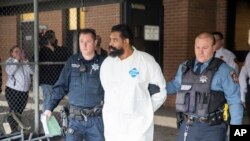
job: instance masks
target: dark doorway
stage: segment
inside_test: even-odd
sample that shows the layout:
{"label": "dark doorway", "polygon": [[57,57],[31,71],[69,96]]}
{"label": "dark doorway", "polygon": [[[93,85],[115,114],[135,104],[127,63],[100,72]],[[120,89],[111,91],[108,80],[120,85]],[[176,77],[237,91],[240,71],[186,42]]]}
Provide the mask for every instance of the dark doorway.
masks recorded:
{"label": "dark doorway", "polygon": [[163,17],[164,17],[162,0],[153,0],[155,1],[149,0],[124,0],[121,4],[122,9],[121,22],[122,23],[128,24],[132,29],[134,33],[134,39],[135,47],[139,50],[145,51],[146,52],[152,55],[162,68],[163,68]]}
{"label": "dark doorway", "polygon": [[227,38],[226,42],[227,46],[230,50],[234,51],[239,62],[243,62],[250,48],[250,14],[249,16],[250,8],[250,1],[248,0],[238,0],[236,1],[228,1],[228,5],[227,10],[228,8],[227,14],[228,12],[227,25]]}
{"label": "dark doorway", "polygon": [[34,55],[34,38],[33,40],[34,36],[34,23],[33,21],[31,22],[22,22],[21,25],[21,39],[22,39],[21,43],[21,47],[24,49],[26,57],[30,60],[32,60],[32,59]]}

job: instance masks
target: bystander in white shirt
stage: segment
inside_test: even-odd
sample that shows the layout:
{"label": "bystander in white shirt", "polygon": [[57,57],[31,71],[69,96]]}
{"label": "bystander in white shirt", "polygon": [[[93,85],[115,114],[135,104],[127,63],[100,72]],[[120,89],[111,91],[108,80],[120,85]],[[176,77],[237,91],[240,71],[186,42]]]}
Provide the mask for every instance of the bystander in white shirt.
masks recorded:
{"label": "bystander in white shirt", "polygon": [[7,82],[6,86],[15,90],[23,92],[28,92],[30,87],[31,81],[31,77],[30,75],[34,73],[28,64],[17,64],[20,63],[28,63],[28,61],[24,61],[20,62],[18,60],[11,57],[6,61],[6,72],[8,76]]}

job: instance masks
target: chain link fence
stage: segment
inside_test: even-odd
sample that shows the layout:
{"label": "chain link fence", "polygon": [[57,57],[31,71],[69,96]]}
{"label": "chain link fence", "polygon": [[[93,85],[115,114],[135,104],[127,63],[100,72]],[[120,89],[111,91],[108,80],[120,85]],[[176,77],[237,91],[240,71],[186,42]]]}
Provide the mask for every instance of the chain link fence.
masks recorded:
{"label": "chain link fence", "polygon": [[[16,118],[20,119],[23,125],[28,128],[30,132],[37,131],[35,124],[39,122],[40,132],[43,132],[40,120],[35,118],[35,114],[36,110],[41,114],[43,110],[43,105],[47,102],[45,99],[50,97],[51,93],[50,89],[57,80],[63,67],[69,56],[73,54],[73,37],[77,27],[72,30],[70,26],[77,25],[76,20],[77,16],[73,17],[69,8],[63,9],[57,6],[55,2],[46,3],[46,6],[41,7],[38,11],[38,32],[36,33],[34,28],[36,24],[35,12],[33,3],[30,3],[22,5],[10,6],[6,8],[2,8],[0,19],[1,26],[0,31],[4,32],[4,35],[0,36],[1,44],[1,51],[0,55],[1,61],[1,77],[2,79],[0,101],[0,120],[1,124],[0,129],[0,136],[18,131],[20,131],[20,124],[14,119]],[[59,113],[60,106],[66,104],[66,99],[61,101],[61,104],[55,110],[55,115],[59,122],[60,120]],[[38,95],[39,109],[36,109],[36,100]],[[36,64],[38,67],[38,72],[35,71]],[[38,90],[33,84],[38,84]],[[39,95],[34,94],[39,90]],[[40,2],[39,4],[45,5],[45,3]],[[38,42],[38,46],[36,46],[36,39]],[[37,57],[39,61],[35,61]],[[12,113],[16,113],[14,117]],[[35,53],[37,50],[38,54]],[[71,22],[69,19],[70,16]]]}
{"label": "chain link fence", "polygon": [[[1,66],[2,90],[0,96],[0,137],[4,134],[20,130],[20,127],[11,113],[15,113],[16,117],[23,122],[25,127],[30,127],[29,132],[43,133],[41,123],[39,120],[39,116],[42,112],[51,94],[51,88],[59,76],[63,66],[69,56],[79,51],[78,46],[78,30],[87,27],[91,27],[95,29],[98,35],[102,36],[102,47],[107,50],[108,46],[110,29],[114,25],[120,23],[120,1],[116,0],[95,0],[91,1],[81,0],[26,0],[21,1],[0,1],[0,30],[2,34],[0,36],[0,56],[1,60],[0,65]],[[60,105],[53,111],[58,121],[60,121],[59,112],[61,107],[67,103],[67,97],[60,102]],[[6,123],[9,125],[4,127],[2,123]]]}

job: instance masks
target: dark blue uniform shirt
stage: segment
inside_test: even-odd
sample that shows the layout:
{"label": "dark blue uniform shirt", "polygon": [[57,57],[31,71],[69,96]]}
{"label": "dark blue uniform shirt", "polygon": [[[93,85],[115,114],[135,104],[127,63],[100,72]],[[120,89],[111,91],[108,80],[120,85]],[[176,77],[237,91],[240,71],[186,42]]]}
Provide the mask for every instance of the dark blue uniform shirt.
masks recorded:
{"label": "dark blue uniform shirt", "polygon": [[[53,90],[52,97],[46,109],[53,111],[53,110],[58,104],[63,97],[67,94],[68,94],[69,104],[76,106],[83,107],[93,107],[100,104],[104,97],[104,91],[101,84],[99,76],[100,68],[101,65],[104,59],[105,58],[96,54],[94,58],[91,60],[85,60],[80,53],[75,55],[72,55],[68,60],[62,71],[58,80],[53,87]],[[50,73],[52,72],[47,72]]]}

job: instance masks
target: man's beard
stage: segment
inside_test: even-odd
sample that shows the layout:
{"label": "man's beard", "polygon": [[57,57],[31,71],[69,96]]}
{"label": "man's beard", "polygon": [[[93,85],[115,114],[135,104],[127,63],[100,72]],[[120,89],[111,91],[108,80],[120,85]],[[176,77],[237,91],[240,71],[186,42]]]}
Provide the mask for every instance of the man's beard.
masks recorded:
{"label": "man's beard", "polygon": [[124,53],[124,49],[122,48],[118,49],[113,47],[114,46],[109,46],[109,50],[110,50],[109,56],[114,57],[120,56]]}

